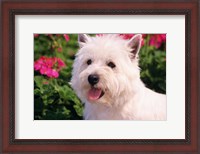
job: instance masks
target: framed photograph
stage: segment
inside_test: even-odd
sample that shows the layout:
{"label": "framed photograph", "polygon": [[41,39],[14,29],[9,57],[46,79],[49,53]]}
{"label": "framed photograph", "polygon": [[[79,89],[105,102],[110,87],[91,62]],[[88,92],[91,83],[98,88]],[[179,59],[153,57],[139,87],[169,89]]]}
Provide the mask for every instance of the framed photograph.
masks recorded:
{"label": "framed photograph", "polygon": [[114,153],[118,152],[151,153],[199,153],[199,113],[200,109],[198,104],[199,80],[198,72],[199,68],[198,56],[199,44],[199,1],[180,0],[155,1],[141,2],[137,0],[129,1],[98,1],[94,2],[82,1],[53,1],[49,0],[35,1],[1,1],[2,19],[0,58],[2,62],[0,66],[1,74],[1,118],[1,138],[2,144],[1,153],[42,152],[54,153],[81,152],[107,152]]}

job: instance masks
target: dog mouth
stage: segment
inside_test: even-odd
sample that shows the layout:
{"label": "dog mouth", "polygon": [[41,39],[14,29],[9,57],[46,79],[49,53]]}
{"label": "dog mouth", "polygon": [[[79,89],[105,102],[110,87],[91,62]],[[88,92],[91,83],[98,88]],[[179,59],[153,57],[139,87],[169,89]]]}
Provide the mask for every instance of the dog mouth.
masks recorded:
{"label": "dog mouth", "polygon": [[103,90],[99,88],[91,87],[91,88],[88,92],[88,99],[92,101],[94,101],[100,99],[104,94]]}

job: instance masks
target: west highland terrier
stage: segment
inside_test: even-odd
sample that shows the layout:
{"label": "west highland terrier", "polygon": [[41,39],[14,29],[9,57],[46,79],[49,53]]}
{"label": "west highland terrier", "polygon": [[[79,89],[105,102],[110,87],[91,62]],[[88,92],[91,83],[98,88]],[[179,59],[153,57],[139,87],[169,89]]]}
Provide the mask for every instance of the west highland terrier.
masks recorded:
{"label": "west highland terrier", "polygon": [[73,67],[71,84],[76,93],[83,103],[85,103],[84,112],[84,119],[89,120],[166,120],[166,95],[157,93],[145,87],[140,78],[140,70],[138,66],[138,53],[141,47],[142,35],[138,34],[134,36],[129,40],[125,40],[118,35],[110,34],[91,37],[85,34],[79,34],[78,39],[80,48],[76,56]]}

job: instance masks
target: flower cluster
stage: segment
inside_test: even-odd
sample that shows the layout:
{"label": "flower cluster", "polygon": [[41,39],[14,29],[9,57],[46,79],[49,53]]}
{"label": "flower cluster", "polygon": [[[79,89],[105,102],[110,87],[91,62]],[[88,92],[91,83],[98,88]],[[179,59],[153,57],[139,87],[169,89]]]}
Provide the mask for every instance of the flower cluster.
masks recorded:
{"label": "flower cluster", "polygon": [[[132,38],[135,34],[119,34],[122,38],[128,40]],[[146,36],[146,34],[142,34],[142,38],[145,38]],[[142,42],[141,44],[143,47],[144,43],[144,39],[142,39]]]}
{"label": "flower cluster", "polygon": [[40,37],[39,36],[39,34],[34,34],[34,38]]}
{"label": "flower cluster", "polygon": [[166,42],[166,34],[156,34],[154,35],[150,35],[149,45],[154,46],[157,48],[160,48],[162,44]]}
{"label": "flower cluster", "polygon": [[64,62],[59,58],[55,57],[47,57],[43,56],[41,57],[37,60],[34,63],[34,69],[35,71],[39,71],[42,75],[45,75],[51,78],[58,78],[59,74],[59,72],[62,68],[66,66]]}
{"label": "flower cluster", "polygon": [[[140,45],[144,46],[145,44],[145,41],[147,41],[148,41],[147,44],[151,46],[153,46],[158,49],[159,48],[160,48],[162,44],[166,42],[166,34],[149,34],[149,39],[147,39],[148,34],[147,36],[147,34],[142,34],[142,39],[143,37],[142,44]],[[135,34],[119,34],[119,36],[126,40],[128,40],[132,38]],[[105,34],[97,34],[97,36],[101,36]],[[144,38],[145,40],[144,42]]]}
{"label": "flower cluster", "polygon": [[[153,46],[158,49],[159,48],[160,48],[162,44],[166,42],[166,34],[150,34],[149,42],[147,42],[148,45]],[[123,39],[130,39],[136,34],[120,34],[118,35],[122,36]],[[144,38],[148,37],[147,36],[147,34],[142,34],[143,39],[142,43],[142,47],[144,44]]]}
{"label": "flower cluster", "polygon": [[70,39],[69,36],[70,35],[65,34],[63,36],[65,39],[67,43]]}

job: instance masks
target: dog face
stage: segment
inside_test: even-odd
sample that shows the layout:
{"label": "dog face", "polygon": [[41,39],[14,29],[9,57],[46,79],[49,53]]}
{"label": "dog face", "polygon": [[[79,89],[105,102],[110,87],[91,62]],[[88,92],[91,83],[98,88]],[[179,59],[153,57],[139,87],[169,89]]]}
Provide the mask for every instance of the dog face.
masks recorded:
{"label": "dog face", "polygon": [[79,97],[83,102],[100,103],[108,105],[112,105],[116,100],[120,98],[122,99],[130,93],[132,93],[133,85],[139,78],[139,71],[137,59],[139,49],[140,49],[142,39],[141,35],[136,35],[128,41],[124,40],[117,35],[105,35],[94,37],[90,37],[84,34],[80,34],[78,39],[80,47],[75,59],[73,67],[72,77],[71,84],[73,88]]}

